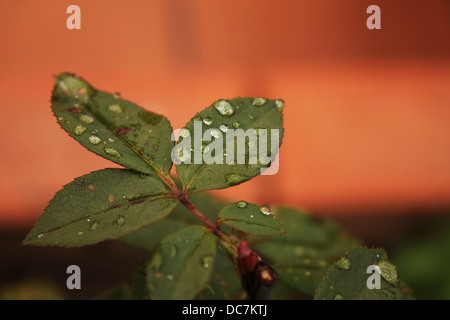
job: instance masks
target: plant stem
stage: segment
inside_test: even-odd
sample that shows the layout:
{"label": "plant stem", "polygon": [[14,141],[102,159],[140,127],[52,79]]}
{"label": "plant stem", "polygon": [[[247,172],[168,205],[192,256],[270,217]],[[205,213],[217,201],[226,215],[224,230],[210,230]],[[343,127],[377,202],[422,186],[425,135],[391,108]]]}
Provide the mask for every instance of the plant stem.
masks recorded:
{"label": "plant stem", "polygon": [[237,250],[235,245],[228,235],[219,229],[218,226],[209,219],[203,214],[199,210],[187,197],[183,192],[180,196],[180,200],[182,204],[198,218],[210,229],[213,234],[214,234],[220,239],[222,247],[233,260],[237,258]]}
{"label": "plant stem", "polygon": [[219,238],[221,246],[230,258],[234,261],[236,261],[237,257],[236,239],[234,239],[219,229],[219,227],[202,213],[200,211],[188,198],[186,193],[180,190],[176,184],[170,176],[171,175],[159,175],[169,187],[180,200],[181,203],[200,220],[204,223],[211,232]]}

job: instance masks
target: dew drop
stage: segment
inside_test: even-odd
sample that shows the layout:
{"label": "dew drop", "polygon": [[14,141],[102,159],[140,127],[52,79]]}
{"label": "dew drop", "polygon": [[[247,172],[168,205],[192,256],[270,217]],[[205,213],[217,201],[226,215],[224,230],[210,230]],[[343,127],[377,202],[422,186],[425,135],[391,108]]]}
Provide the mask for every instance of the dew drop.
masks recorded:
{"label": "dew drop", "polygon": [[239,208],[243,208],[247,207],[247,202],[245,201],[240,201],[236,203],[236,206]]}
{"label": "dew drop", "polygon": [[276,107],[278,112],[282,112],[282,111],[284,107],[284,101],[280,99],[278,100],[276,100],[275,103]]}
{"label": "dew drop", "polygon": [[338,294],[335,296],[335,300],[343,300],[344,298],[342,295]]}
{"label": "dew drop", "polygon": [[206,269],[209,268],[212,264],[213,260],[213,256],[207,255],[208,256],[204,256],[201,260],[201,262],[202,266]]}
{"label": "dew drop", "polygon": [[107,146],[106,145],[104,149],[105,153],[106,153],[117,158],[121,158],[122,156],[117,150],[111,147]]}
{"label": "dew drop", "polygon": [[232,124],[233,128],[238,129],[240,127],[240,123],[236,121]]}
{"label": "dew drop", "polygon": [[77,235],[81,235],[85,234],[81,231],[77,233],[79,234]]}
{"label": "dew drop", "polygon": [[260,208],[260,212],[264,214],[265,215],[269,215],[271,214],[271,210],[270,206],[266,205],[264,205]]}
{"label": "dew drop", "polygon": [[309,271],[305,271],[304,275],[305,273],[305,276],[311,276],[311,272]]}
{"label": "dew drop", "polygon": [[215,138],[217,139],[221,137],[222,136],[219,130],[215,129],[212,129],[211,131],[211,135]]}
{"label": "dew drop", "polygon": [[92,136],[89,136],[89,142],[92,144],[96,145],[100,143],[101,141],[101,140],[98,136],[94,135],[90,135]]}
{"label": "dew drop", "polygon": [[84,125],[78,124],[80,125],[77,125],[73,131],[77,136],[80,136],[86,131],[86,127]]}
{"label": "dew drop", "polygon": [[265,104],[267,100],[265,98],[259,97],[255,97],[257,98],[254,98],[252,102],[253,106],[257,106],[257,107],[261,106]]}
{"label": "dew drop", "polygon": [[171,245],[170,248],[170,257],[173,258],[176,256],[177,252],[177,248],[173,245]]}
{"label": "dew drop", "polygon": [[171,281],[172,279],[173,281],[174,277],[172,274],[168,274],[166,277],[167,279]]}
{"label": "dew drop", "polygon": [[212,118],[208,117],[207,117],[203,119],[203,122],[207,125],[211,125],[213,121]]}
{"label": "dew drop", "polygon": [[179,133],[180,137],[186,138],[186,137],[190,136],[190,131],[188,129],[184,128],[180,129]]}
{"label": "dew drop", "polygon": [[246,177],[239,174],[236,174],[232,173],[234,174],[229,174],[225,176],[227,183],[231,185],[237,184],[243,181],[244,181],[245,178]]}
{"label": "dew drop", "polygon": [[155,253],[149,265],[149,268],[152,270],[157,270],[161,267],[162,263],[162,255],[158,252],[156,253]]}
{"label": "dew drop", "polygon": [[43,237],[45,235],[42,233],[38,235],[37,238],[39,238],[39,239]]}
{"label": "dew drop", "polygon": [[390,284],[394,286],[397,286],[399,280],[398,278],[397,269],[395,265],[389,261],[387,260],[380,260],[377,264],[380,270],[381,276]]}
{"label": "dew drop", "polygon": [[224,133],[228,131],[228,126],[225,124],[221,124],[223,125],[220,125],[219,129],[223,132],[224,132]]}
{"label": "dew drop", "polygon": [[122,114],[123,112],[123,111],[122,107],[118,104],[112,104],[108,106],[108,110],[114,113],[118,114]]}
{"label": "dew drop", "polygon": [[250,218],[254,218],[254,215],[252,214],[251,213]]}
{"label": "dew drop", "polygon": [[96,221],[95,221],[91,224],[90,229],[92,231],[93,231],[97,229],[99,223]]}
{"label": "dew drop", "polygon": [[79,119],[83,122],[89,124],[93,122],[94,120],[95,119],[91,116],[86,114],[82,114]]}
{"label": "dew drop", "polygon": [[124,224],[125,220],[126,219],[122,216],[118,216],[118,217],[115,222],[116,225],[121,226]]}
{"label": "dew drop", "polygon": [[111,142],[112,143],[116,141],[112,138],[108,138],[108,142]]}
{"label": "dew drop", "polygon": [[219,113],[225,116],[231,116],[234,112],[234,110],[232,106],[228,101],[224,100],[219,100],[214,103],[214,106]]}
{"label": "dew drop", "polygon": [[113,94],[113,98],[117,100],[121,98],[120,94],[121,93],[117,92]]}
{"label": "dew drop", "polygon": [[345,269],[345,270],[349,269],[351,264],[349,259],[345,258],[346,257],[341,257],[335,264],[337,268],[341,269]]}
{"label": "dew drop", "polygon": [[210,150],[209,145],[203,145],[201,146],[200,147],[200,151],[203,153],[208,152]]}

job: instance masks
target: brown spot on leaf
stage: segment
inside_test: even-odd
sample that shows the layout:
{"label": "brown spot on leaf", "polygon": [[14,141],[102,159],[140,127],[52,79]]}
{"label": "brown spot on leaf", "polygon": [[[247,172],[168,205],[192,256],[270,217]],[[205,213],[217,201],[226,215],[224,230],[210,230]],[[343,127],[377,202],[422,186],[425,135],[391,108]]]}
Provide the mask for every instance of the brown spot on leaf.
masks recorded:
{"label": "brown spot on leaf", "polygon": [[77,107],[71,107],[73,108],[69,108],[68,111],[74,113],[81,113],[81,109]]}
{"label": "brown spot on leaf", "polygon": [[162,278],[163,276],[164,275],[160,272],[155,272],[154,275],[156,278]]}
{"label": "brown spot on leaf", "polygon": [[131,131],[133,129],[130,127],[125,127],[121,128],[116,132],[119,136],[127,133]]}
{"label": "brown spot on leaf", "polygon": [[92,185],[90,185],[88,186],[89,190],[94,191],[95,187]]}
{"label": "brown spot on leaf", "polygon": [[109,195],[108,197],[108,201],[112,203],[113,201],[114,203],[114,196],[113,195]]}

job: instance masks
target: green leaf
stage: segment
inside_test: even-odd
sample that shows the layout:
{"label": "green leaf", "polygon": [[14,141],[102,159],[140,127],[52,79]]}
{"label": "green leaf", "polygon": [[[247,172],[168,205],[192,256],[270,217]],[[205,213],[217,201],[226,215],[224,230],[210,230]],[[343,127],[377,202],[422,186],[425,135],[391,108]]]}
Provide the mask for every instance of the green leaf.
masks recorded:
{"label": "green leaf", "polygon": [[[194,224],[201,225],[204,224],[184,206],[180,204],[165,218],[154,223],[148,225],[130,234],[125,236],[120,239],[121,242],[134,247],[145,250],[150,251],[166,236],[171,233]],[[224,205],[223,202],[206,193],[198,193],[189,196],[190,201],[206,216],[213,221],[217,219],[217,214]]]}
{"label": "green leaf", "polygon": [[262,207],[243,201],[230,204],[224,208],[219,213],[218,222],[219,224],[223,223],[241,231],[261,236],[278,235],[285,231],[276,218],[270,212],[270,208]]}
{"label": "green leaf", "polygon": [[73,74],[64,73],[57,76],[52,96],[52,109],[61,127],[69,133],[72,137],[89,150],[107,159],[126,167],[148,174],[154,174],[169,173],[172,164],[171,153],[174,144],[171,140],[172,129],[168,120],[163,116],[148,111],[131,102],[121,99],[119,95],[115,95],[96,90],[84,80]]}
{"label": "green leaf", "polygon": [[135,272],[133,276],[133,281],[131,293],[131,300],[146,300],[150,299],[147,287],[146,276],[146,268],[150,261],[151,256],[149,255],[143,259],[138,268]]}
{"label": "green leaf", "polygon": [[296,290],[310,296],[313,296],[318,285],[332,263],[333,259],[343,254],[346,250],[358,245],[358,241],[348,236],[344,233],[330,220],[325,220],[321,221],[310,216],[299,210],[288,208],[275,208],[272,213],[286,229],[286,233],[273,238],[255,238],[249,239],[249,245],[263,257],[267,261],[272,264],[272,266],[278,273],[281,282]]}
{"label": "green leaf", "polygon": [[214,263],[216,255],[216,244],[214,235],[205,228],[200,226],[192,226],[173,233],[166,237],[155,250],[147,267],[147,286],[149,290],[151,298],[155,300],[164,300],[191,299],[196,296],[201,289],[206,285],[214,268]]}
{"label": "green leaf", "polygon": [[[396,300],[413,299],[409,292],[410,290],[402,286],[399,279],[396,266],[388,260],[386,252],[382,249],[355,248],[334,263],[320,284],[316,292],[315,299],[318,300]],[[374,273],[367,273],[367,268],[373,264],[379,267],[381,273],[380,282],[380,289],[375,288],[369,289],[367,283],[369,278]]]}
{"label": "green leaf", "polygon": [[127,286],[123,285],[121,285],[101,294],[97,299],[98,300],[130,300],[131,296],[130,291]]}
{"label": "green leaf", "polygon": [[[281,112],[284,103],[280,100],[271,100],[260,98],[237,98],[229,100],[218,100],[211,106],[196,115],[182,130],[178,146],[174,149],[176,157],[181,163],[176,164],[177,171],[185,191],[193,192],[195,191],[224,188],[244,182],[260,174],[268,164],[259,155],[259,141],[267,141],[267,154],[272,162],[279,150],[271,154],[271,136],[278,132],[277,144],[281,145],[283,134],[283,116]],[[219,158],[213,163],[208,164],[205,160],[205,154],[212,153],[214,149]],[[238,132],[251,134],[256,140],[245,142],[249,138],[237,139],[233,135]],[[212,129],[211,134],[211,142],[203,140],[204,134],[208,129]],[[223,146],[223,153],[218,151],[215,147]],[[238,162],[238,155],[242,155],[242,160]],[[249,152],[249,144],[252,143],[251,152]],[[227,152],[227,144],[232,151]],[[195,123],[197,123],[197,130],[195,130]],[[267,129],[265,136],[263,129]],[[219,139],[223,133],[223,140]],[[218,162],[223,160],[222,165]]]}
{"label": "green leaf", "polygon": [[217,251],[217,257],[214,269],[209,282],[200,292],[195,299],[204,300],[214,300],[233,299],[241,288],[241,283],[234,266],[229,257],[221,249]]}
{"label": "green leaf", "polygon": [[171,212],[178,202],[178,198],[168,198],[164,184],[157,178],[126,169],[103,169],[77,178],[59,191],[51,201],[25,240],[24,244],[65,246],[70,247],[92,244],[109,239],[115,239],[130,233],[148,224],[163,218]]}

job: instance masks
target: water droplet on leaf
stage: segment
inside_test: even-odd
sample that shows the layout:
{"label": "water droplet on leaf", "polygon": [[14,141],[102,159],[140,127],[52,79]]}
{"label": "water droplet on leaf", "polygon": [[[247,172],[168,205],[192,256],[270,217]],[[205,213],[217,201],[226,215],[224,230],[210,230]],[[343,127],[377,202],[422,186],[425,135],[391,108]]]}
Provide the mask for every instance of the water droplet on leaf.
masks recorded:
{"label": "water droplet on leaf", "polygon": [[394,286],[397,286],[399,281],[397,272],[397,268],[394,264],[387,260],[379,260],[381,261],[377,262],[377,266],[379,267],[381,275],[388,283]]}
{"label": "water droplet on leaf", "polygon": [[158,252],[159,253],[155,253],[152,259],[150,265],[149,263],[149,268],[152,270],[157,270],[161,267],[162,263],[162,257],[160,253]]}
{"label": "water droplet on leaf", "polygon": [[219,129],[223,132],[224,132],[224,133],[228,131],[228,126],[225,124],[221,124],[223,125],[220,125]]}
{"label": "water droplet on leaf", "polygon": [[118,114],[122,114],[123,112],[123,111],[122,107],[118,104],[112,104],[108,106],[108,110],[114,113]]}
{"label": "water droplet on leaf", "polygon": [[261,97],[258,97],[254,98],[252,102],[253,106],[257,106],[258,107],[264,105],[266,103],[266,99]]}
{"label": "water droplet on leaf", "polygon": [[176,256],[177,252],[177,248],[173,245],[171,245],[170,248],[170,257],[173,258]]}
{"label": "water droplet on leaf", "polygon": [[39,239],[43,237],[45,235],[42,233],[38,235],[37,238],[39,238]]}
{"label": "water droplet on leaf", "polygon": [[80,121],[81,121],[88,124],[92,123],[94,120],[95,119],[91,116],[86,114],[82,114],[80,117]]}
{"label": "water droplet on leaf", "polygon": [[243,208],[247,207],[247,202],[245,201],[240,201],[236,203],[236,206],[239,208]]}
{"label": "water droplet on leaf", "polygon": [[343,300],[344,298],[342,295],[338,294],[335,296],[335,300]]}
{"label": "water droplet on leaf", "polygon": [[121,158],[122,155],[115,149],[111,147],[107,146],[104,149],[105,153],[106,153],[113,156],[117,158]]}
{"label": "water droplet on leaf", "polygon": [[276,107],[278,112],[282,112],[282,111],[284,107],[284,101],[280,99],[278,100],[276,100],[275,103]]}
{"label": "water droplet on leaf", "polygon": [[92,231],[93,231],[97,229],[99,223],[96,221],[95,221],[91,224],[90,229]]}
{"label": "water droplet on leaf", "polygon": [[167,279],[171,281],[172,280],[174,279],[174,276],[170,274],[169,273],[166,277]]}
{"label": "water droplet on leaf", "polygon": [[217,139],[221,137],[221,135],[220,131],[216,129],[212,129],[211,131],[211,135],[215,138]]}
{"label": "water droplet on leaf", "polygon": [[121,226],[125,223],[125,218],[122,216],[118,216],[118,217],[115,222],[116,225]]}
{"label": "water droplet on leaf", "polygon": [[204,256],[201,261],[202,266],[207,269],[208,268],[212,265],[213,259],[214,259],[213,256],[207,255],[208,256]]}
{"label": "water droplet on leaf", "polygon": [[228,101],[224,100],[219,100],[214,103],[214,106],[219,113],[225,116],[231,116],[234,112],[234,110],[232,106]]}
{"label": "water droplet on leaf", "polygon": [[234,174],[229,174],[225,176],[227,183],[231,185],[237,184],[243,181],[244,181],[245,178],[246,177],[239,174],[236,174],[232,173]]}
{"label": "water droplet on leaf", "polygon": [[345,270],[349,269],[351,264],[349,259],[345,258],[346,257],[341,257],[335,264],[337,268],[341,269],[345,269]]}
{"label": "water droplet on leaf", "polygon": [[211,125],[213,121],[212,118],[208,117],[207,117],[203,119],[203,122],[207,125]]}
{"label": "water droplet on leaf", "polygon": [[83,125],[80,124],[76,126],[73,132],[78,136],[80,136],[86,131],[86,127]]}
{"label": "water droplet on leaf", "polygon": [[260,212],[264,214],[265,215],[269,215],[271,214],[271,210],[270,206],[266,205],[264,205],[260,208]]}
{"label": "water droplet on leaf", "polygon": [[101,141],[101,140],[98,136],[94,135],[90,135],[92,136],[89,136],[89,142],[92,144],[96,145],[100,143]]}
{"label": "water droplet on leaf", "polygon": [[190,136],[190,131],[188,129],[184,128],[182,128],[181,130],[180,128],[179,135],[184,138]]}

